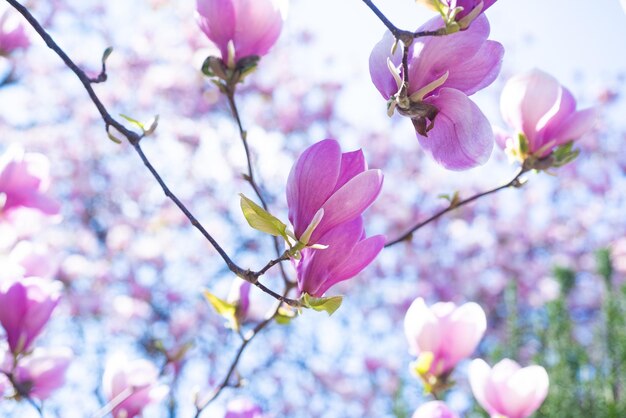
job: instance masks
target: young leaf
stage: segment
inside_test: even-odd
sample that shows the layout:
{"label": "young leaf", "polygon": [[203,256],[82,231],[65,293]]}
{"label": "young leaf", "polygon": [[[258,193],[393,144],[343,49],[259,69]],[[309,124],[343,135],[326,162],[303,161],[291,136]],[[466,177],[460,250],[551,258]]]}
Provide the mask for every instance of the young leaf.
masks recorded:
{"label": "young leaf", "polygon": [[338,296],[326,297],[318,298],[312,297],[306,293],[304,293],[301,300],[304,306],[312,309],[318,311],[326,311],[330,317],[342,304],[343,296]]}
{"label": "young leaf", "polygon": [[244,216],[251,227],[257,230],[276,236],[280,236],[287,240],[286,230],[287,226],[278,219],[266,211],[244,195],[240,193],[241,199],[241,208]]}
{"label": "young leaf", "polygon": [[219,315],[229,320],[234,319],[236,311],[236,306],[225,301],[212,294],[212,293],[205,289],[203,292],[203,294],[207,300],[213,307]]}

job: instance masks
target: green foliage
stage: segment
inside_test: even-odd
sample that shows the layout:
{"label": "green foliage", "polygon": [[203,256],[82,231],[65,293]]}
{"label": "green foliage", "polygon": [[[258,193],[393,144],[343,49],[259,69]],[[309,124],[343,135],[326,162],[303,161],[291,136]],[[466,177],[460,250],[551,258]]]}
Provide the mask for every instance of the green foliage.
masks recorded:
{"label": "green foliage", "polygon": [[264,209],[242,194],[240,194],[241,199],[240,203],[243,214],[249,225],[256,230],[276,236],[282,237],[287,241],[286,225],[279,220]]}
{"label": "green foliage", "polygon": [[318,311],[326,311],[330,317],[341,305],[343,300],[343,296],[337,296],[317,298],[304,293],[301,299],[303,306]]}

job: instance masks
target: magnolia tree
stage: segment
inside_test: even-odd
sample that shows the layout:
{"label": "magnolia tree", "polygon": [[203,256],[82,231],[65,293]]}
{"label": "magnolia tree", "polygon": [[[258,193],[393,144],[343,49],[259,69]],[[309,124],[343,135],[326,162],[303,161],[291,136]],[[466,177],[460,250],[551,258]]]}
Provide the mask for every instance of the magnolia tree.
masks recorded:
{"label": "magnolia tree", "polygon": [[[609,121],[600,110],[617,102],[617,92],[605,89],[586,106],[578,106],[575,94],[535,62],[519,73],[500,74],[507,61],[506,43],[490,37],[489,12],[503,6],[494,0],[423,0],[411,5],[423,23],[404,28],[370,0],[341,5],[344,37],[333,44],[315,41],[324,28],[326,11],[310,19],[314,31],[289,22],[307,20],[307,3],[276,0],[199,0],[182,5],[158,0],[124,3],[55,1],[44,4],[4,0],[0,4],[0,152],[0,411],[7,416],[117,417],[441,417],[482,416],[520,418],[533,416],[622,416],[626,411],[623,393],[626,376],[626,293],[620,281],[626,271],[625,154]],[[369,56],[350,51],[355,73],[347,75],[327,57],[362,41],[350,28],[350,13],[364,17],[381,41],[367,45]],[[356,103],[344,103],[348,86],[380,92]],[[499,102],[502,119],[491,122],[478,104]],[[360,112],[383,121],[373,125]]]}

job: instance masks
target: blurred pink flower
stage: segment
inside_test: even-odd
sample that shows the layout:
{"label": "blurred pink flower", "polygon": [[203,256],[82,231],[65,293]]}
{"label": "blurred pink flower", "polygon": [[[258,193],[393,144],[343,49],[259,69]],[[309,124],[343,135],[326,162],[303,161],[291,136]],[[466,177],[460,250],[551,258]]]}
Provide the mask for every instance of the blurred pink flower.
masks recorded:
{"label": "blurred pink flower", "polygon": [[262,411],[260,407],[248,399],[246,398],[237,398],[229,402],[227,406],[227,411],[224,418],[262,418]]}
{"label": "blurred pink flower", "polygon": [[18,385],[25,390],[31,398],[42,400],[47,399],[56,390],[64,385],[65,381],[65,373],[71,361],[73,354],[69,348],[62,348],[46,349],[38,348],[33,351],[32,355],[20,359],[14,373],[15,379]]}
{"label": "blurred pink flower", "polygon": [[412,418],[458,418],[458,415],[454,411],[450,410],[448,406],[442,401],[431,401],[423,404],[416,410],[412,416]]}
{"label": "blurred pink flower", "polygon": [[5,2],[5,4],[0,5],[0,56],[9,54],[17,49],[29,47],[30,43],[29,39],[25,32],[24,26],[20,20],[20,16],[9,6]]}
{"label": "blurred pink flower", "polygon": [[[399,47],[391,56],[394,39],[390,32],[386,32],[382,40],[373,48],[369,61],[370,75],[375,86],[388,101],[389,110],[397,109],[402,114],[412,119],[421,146],[441,165],[452,170],[464,170],[486,163],[493,149],[493,133],[490,124],[478,106],[467,97],[492,84],[499,72],[504,51],[500,43],[486,40],[491,30],[486,16],[479,16],[468,30],[440,37],[424,37],[416,39],[409,51],[408,70],[409,85],[404,93],[399,92],[402,85],[401,63],[402,55]],[[435,17],[417,30],[438,30],[443,24],[439,17]]]}
{"label": "blurred pink flower", "polygon": [[[535,68],[528,72],[515,76],[508,80],[502,92],[500,105],[503,118],[515,131],[515,138],[502,135],[497,135],[497,141],[500,147],[511,151],[512,155],[522,160],[529,154],[542,159],[547,156],[558,146],[579,138],[592,128],[596,118],[596,109],[587,109],[580,111],[576,111],[576,101],[568,89],[560,85],[558,81],[550,75]],[[520,133],[524,135],[528,145],[528,152],[520,151],[517,137]]]}
{"label": "blurred pink flower", "polygon": [[44,155],[32,153],[25,153],[20,147],[10,147],[0,158],[0,213],[9,211],[22,207],[36,209],[47,215],[53,215],[59,213],[59,204],[46,195],[49,185],[49,161]]}
{"label": "blurred pink flower", "polygon": [[118,357],[109,361],[105,369],[103,377],[103,391],[109,402],[113,401],[116,405],[112,411],[113,418],[132,418],[141,414],[143,409],[149,404],[161,401],[168,394],[168,387],[158,384],[159,372],[153,364],[146,360],[137,360],[131,361]]}
{"label": "blurred pink flower", "polygon": [[40,333],[48,321],[60,298],[60,283],[37,277],[30,277],[14,281],[6,281],[0,284],[0,322],[5,330],[8,343],[11,350],[15,354],[28,351],[33,341]]}
{"label": "blurred pink flower", "polygon": [[[245,57],[252,56],[264,56],[278,39],[282,28],[283,19],[278,0],[197,0],[197,8],[200,27],[211,41],[220,49],[222,60],[230,65]],[[228,51],[231,47],[235,51]]]}
{"label": "blurred pink flower", "polygon": [[250,293],[251,283],[236,277],[231,286],[230,292],[227,301],[232,304],[236,305],[236,315],[238,323],[241,324],[246,320],[250,305]]}
{"label": "blurred pink flower", "polygon": [[522,368],[513,360],[505,359],[496,364],[492,369],[483,359],[474,359],[470,365],[469,370],[469,378],[473,393],[478,402],[492,417],[521,418],[526,418],[539,408],[547,395],[549,386],[549,378],[544,368],[540,366],[531,366]]}
{"label": "blurred pink flower", "polygon": [[294,227],[295,237],[308,245],[321,244],[329,247],[325,249],[304,248],[301,252],[302,258],[295,262],[297,267],[299,291],[318,297],[323,295],[330,286],[353,277],[370,264],[382,249],[385,241],[382,235],[366,238],[361,215],[373,202],[381,190],[383,178],[381,170],[368,170],[361,150],[342,154],[339,144],[334,140],[327,139],[313,145],[303,152],[291,170],[287,185],[287,200],[289,208],[289,218]]}
{"label": "blurred pink flower", "polygon": [[421,357],[425,355],[432,356],[428,372],[431,376],[442,376],[451,372],[458,362],[472,354],[480,341],[486,329],[486,317],[484,311],[477,303],[469,302],[458,307],[452,302],[440,302],[428,307],[422,298],[417,298],[410,306],[405,317],[404,326],[410,353]]}

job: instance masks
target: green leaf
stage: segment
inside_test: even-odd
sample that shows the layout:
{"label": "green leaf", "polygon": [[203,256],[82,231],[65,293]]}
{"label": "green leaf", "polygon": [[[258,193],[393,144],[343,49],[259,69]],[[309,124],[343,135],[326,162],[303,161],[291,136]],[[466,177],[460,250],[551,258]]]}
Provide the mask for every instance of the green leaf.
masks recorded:
{"label": "green leaf", "polygon": [[302,304],[306,307],[318,311],[326,311],[330,317],[342,304],[343,296],[337,296],[317,298],[304,293],[301,299]]}
{"label": "green leaf", "polygon": [[279,308],[278,312],[274,318],[277,323],[283,325],[288,325],[291,321],[296,315],[294,311],[287,309],[280,307],[282,308]]}
{"label": "green leaf", "polygon": [[108,138],[112,141],[118,144],[121,144],[122,142],[122,140],[121,140],[109,132],[107,132]]}
{"label": "green leaf", "polygon": [[216,311],[219,315],[225,318],[230,321],[234,321],[236,312],[236,306],[221,299],[214,295],[208,290],[204,289],[203,295]]}
{"label": "green leaf", "polygon": [[240,194],[241,200],[241,208],[244,216],[251,227],[257,230],[276,236],[282,237],[287,240],[286,230],[287,226],[264,209],[242,194]]}

